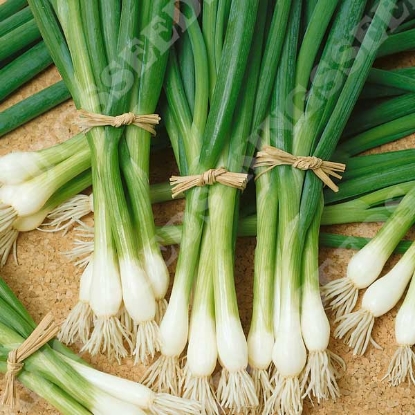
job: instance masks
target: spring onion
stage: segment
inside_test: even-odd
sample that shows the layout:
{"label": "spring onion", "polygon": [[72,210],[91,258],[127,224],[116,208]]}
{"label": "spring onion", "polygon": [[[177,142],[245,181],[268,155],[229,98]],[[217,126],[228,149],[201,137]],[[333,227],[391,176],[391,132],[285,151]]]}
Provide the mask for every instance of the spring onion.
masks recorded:
{"label": "spring onion", "polygon": [[415,220],[415,213],[413,209],[415,190],[411,189],[402,200],[393,214],[385,223],[381,229],[371,241],[350,260],[347,270],[347,276],[328,283],[321,289],[326,302],[334,311],[337,318],[352,312],[356,304],[359,289],[366,288],[372,284],[378,277],[388,259],[398,243],[406,233]]}
{"label": "spring onion", "polygon": [[375,318],[385,314],[395,306],[402,296],[411,278],[415,271],[415,244],[413,244],[395,266],[392,270],[369,286],[365,292],[362,301],[362,306],[358,311],[346,314],[338,318],[339,324],[335,331],[335,338],[343,338],[352,349],[354,354],[364,354],[369,343],[372,343],[375,347],[380,348],[371,337],[371,333],[374,325]]}
{"label": "spring onion", "polygon": [[415,356],[412,347],[415,343],[415,334],[413,321],[415,317],[414,297],[415,291],[415,278],[412,276],[411,282],[403,303],[400,307],[395,320],[395,338],[398,347],[391,360],[385,377],[393,386],[397,386],[407,379],[413,383],[415,383],[415,376],[414,372]]}

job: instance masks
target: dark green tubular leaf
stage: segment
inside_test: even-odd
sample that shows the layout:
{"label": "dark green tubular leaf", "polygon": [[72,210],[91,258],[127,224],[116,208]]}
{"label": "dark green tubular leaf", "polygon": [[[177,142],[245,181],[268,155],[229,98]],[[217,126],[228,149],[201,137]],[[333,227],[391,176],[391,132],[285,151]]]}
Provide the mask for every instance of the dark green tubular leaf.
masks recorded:
{"label": "dark green tubular leaf", "polygon": [[[106,90],[106,86],[102,83],[102,76],[109,63],[106,56],[106,50],[103,41],[103,36],[100,19],[99,0],[90,0],[81,3],[81,9],[83,25],[83,30],[85,34],[85,37],[92,68],[94,75],[95,85],[98,94]],[[113,32],[113,37],[117,38],[117,33]],[[103,102],[101,102],[101,111],[102,109]]]}
{"label": "dark green tubular leaf", "polygon": [[203,132],[205,127],[208,114],[209,92],[209,64],[206,46],[203,35],[198,23],[196,10],[189,7],[183,6],[183,15],[187,22],[187,30],[192,48],[194,58],[195,78],[194,106],[193,115],[193,122],[191,134],[192,136],[191,140],[194,141],[193,147],[193,151],[189,151],[189,163],[197,158],[199,154]]}
{"label": "dark green tubular leaf", "polygon": [[294,122],[298,121],[299,117],[304,113],[306,92],[310,81],[310,77],[313,66],[328,26],[340,0],[319,0],[315,5],[313,9],[313,13],[307,26],[306,31],[301,44],[297,59],[296,74],[296,92],[294,96],[294,112],[295,110]]}
{"label": "dark green tubular leaf", "polygon": [[336,204],[325,209],[324,214],[321,220],[321,225],[330,225],[354,223],[362,223],[385,222],[395,210],[395,206],[385,207],[376,207],[369,209],[347,209],[343,208],[342,210],[338,209]]}
{"label": "dark green tubular leaf", "polygon": [[346,155],[351,156],[358,154],[362,152],[393,141],[411,134],[415,131],[415,118],[413,114],[410,114],[377,126],[343,142],[337,147],[336,152],[343,159]]}
{"label": "dark green tubular leaf", "polygon": [[[15,302],[16,298],[10,295],[10,293],[5,292],[6,298],[0,297],[0,323],[5,325],[18,334],[26,339],[30,335],[33,330],[35,326],[34,322],[24,309],[22,305],[19,301]],[[2,293],[3,295],[4,286],[2,288]]]}
{"label": "dark green tubular leaf", "polygon": [[312,15],[317,5],[318,1],[319,0],[308,0],[310,1],[306,1],[303,8],[304,22],[305,27],[307,27],[308,26],[312,19]]}
{"label": "dark green tubular leaf", "polygon": [[170,141],[173,150],[176,163],[179,169],[180,175],[187,175],[187,166],[186,157],[183,144],[183,141],[181,137],[172,114],[172,111],[166,102],[161,106],[161,112],[162,116]]}
{"label": "dark green tubular leaf", "polygon": [[31,44],[39,40],[41,36],[38,28],[34,19],[32,19],[4,35],[0,39],[0,61],[2,61]]}
{"label": "dark green tubular leaf", "polygon": [[181,36],[179,41],[177,43],[178,50],[179,50],[177,55],[179,60],[178,64],[180,71],[181,77],[183,80],[183,85],[189,108],[192,114],[194,113],[195,101],[195,76],[194,57],[190,39],[187,29]]}
{"label": "dark green tubular leaf", "polygon": [[405,116],[413,112],[415,107],[415,94],[404,94],[404,95],[387,100],[373,103],[373,105],[369,107],[365,106],[357,106],[348,123],[343,133],[343,137],[349,137],[369,130],[382,124],[384,124]]}
{"label": "dark green tubular leaf", "polygon": [[415,29],[412,29],[401,33],[393,34],[387,38],[379,49],[377,53],[377,58],[382,57],[414,49],[415,47]]}
{"label": "dark green tubular leaf", "polygon": [[[149,11],[149,16],[157,16],[157,24],[151,21],[146,25],[142,32],[143,35],[144,49],[142,56],[142,64],[139,73],[139,90],[138,95],[132,104],[132,112],[139,114],[151,114],[155,111],[161,92],[169,54],[169,49],[172,42],[172,37],[174,4],[168,0],[156,0],[151,3],[152,5]],[[142,129],[135,129],[136,133],[132,140],[128,140],[128,146],[132,157],[144,171],[148,173],[149,165],[148,167],[151,138],[150,134]]]}
{"label": "dark green tubular leaf", "polygon": [[233,0],[223,50],[222,57],[218,69],[218,76],[203,137],[203,143],[200,155],[200,161],[197,172],[202,173],[216,164],[226,141],[226,137],[232,121],[233,113],[236,106],[246,66],[255,26],[258,4],[258,0],[247,1],[243,0]]}
{"label": "dark green tubular leaf", "polygon": [[45,42],[40,42],[34,46],[0,70],[0,101],[4,99],[25,83],[31,79],[50,65],[52,64],[52,60],[44,43]]}
{"label": "dark green tubular leaf", "polygon": [[51,56],[61,75],[77,106],[79,106],[79,93],[75,79],[73,66],[71,56],[65,39],[58,21],[49,0],[28,0],[28,2],[40,31]]}
{"label": "dark green tubular leaf", "polygon": [[[101,29],[103,38],[102,41],[105,46],[107,59],[109,63],[116,60],[119,28],[121,13],[121,0],[99,0],[99,9],[101,16],[101,22],[103,23]],[[115,37],[114,34],[118,34]]]}
{"label": "dark green tubular leaf", "polygon": [[[255,136],[257,129],[265,119],[270,104],[270,100],[274,85],[283,45],[292,2],[288,0],[278,1],[275,7],[270,28],[268,34],[262,61],[255,101],[252,130]],[[248,143],[248,147],[246,153],[248,160],[253,156],[255,149],[255,143]]]}
{"label": "dark green tubular leaf", "polygon": [[1,22],[18,12],[21,9],[27,5],[27,0],[7,0],[6,2],[1,5],[0,6],[0,22]]}
{"label": "dark green tubular leaf", "polygon": [[396,6],[394,10],[392,19],[391,30],[394,31],[394,29],[399,28],[403,24],[414,19],[415,17],[415,6],[412,0],[397,0]]}
{"label": "dark green tubular leaf", "polygon": [[394,97],[402,95],[408,92],[407,91],[389,87],[368,83],[366,83],[363,89],[359,98],[361,100],[377,99],[382,98]]}
{"label": "dark green tubular leaf", "polygon": [[[359,250],[363,248],[371,239],[367,238],[334,234],[327,233],[321,232],[319,241],[321,245],[326,247],[337,248],[350,249]],[[401,241],[395,249],[394,253],[398,253],[402,254],[406,252],[412,244],[412,241]]]}
{"label": "dark green tubular leaf", "polygon": [[374,84],[382,85],[408,91],[409,92],[415,92],[415,78],[401,74],[396,72],[384,70],[380,69],[372,68],[367,79],[367,82],[376,83]]}
{"label": "dark green tubular leaf", "polygon": [[[169,58],[169,62],[167,68],[164,87],[168,103],[168,109],[170,116],[174,122],[175,127],[178,131],[178,135],[183,143],[185,158],[187,160],[193,159],[189,153],[192,143],[191,137],[189,137],[189,131],[191,130],[192,120],[192,115],[186,98],[185,89],[181,76],[176,53],[174,48],[172,48]],[[178,143],[176,147],[173,143],[177,153],[179,147]],[[178,166],[183,167],[182,162]]]}
{"label": "dark green tubular leaf", "polygon": [[413,29],[415,29],[415,19],[413,19],[411,20],[406,22],[400,25],[399,25],[397,29],[392,32],[395,34],[400,33]]}
{"label": "dark green tubular leaf", "polygon": [[[133,56],[132,51],[134,46],[133,41],[137,36],[139,24],[139,6],[135,0],[122,0],[120,27],[119,32],[117,49],[118,53],[115,61],[110,64],[106,73],[102,76],[107,77],[108,83],[105,83],[108,90],[109,86],[109,94],[106,100],[106,106],[103,110],[105,114],[116,116],[124,113],[129,110],[132,91],[134,84],[134,77]],[[115,129],[110,127],[112,132],[112,141],[117,142],[122,135],[123,129]]]}
{"label": "dark green tubular leaf", "polygon": [[208,81],[208,59],[203,37],[202,33],[198,24],[195,11],[188,7],[183,10],[183,14],[192,49],[194,73],[194,99],[195,103],[193,117],[192,115],[184,91],[184,87],[179,68],[176,54],[173,48],[170,55],[170,63],[168,67],[166,78],[165,89],[168,103],[171,108],[173,118],[181,136],[186,157],[187,165],[192,172],[193,167],[189,164],[195,164],[199,156],[202,142],[202,135],[205,127],[208,107],[209,92]]}
{"label": "dark green tubular leaf", "polygon": [[[252,131],[253,112],[252,109],[254,105],[257,91],[262,58],[263,45],[265,40],[265,25],[267,14],[268,4],[268,0],[263,0],[259,3],[255,33],[255,38],[253,39],[246,72],[243,84],[244,86],[240,93],[239,104],[235,111],[234,121],[230,134],[230,139],[227,164],[227,170],[234,172],[240,172],[243,168],[244,161],[248,143],[253,138],[249,136]],[[236,220],[239,215],[235,214]]]}
{"label": "dark green tubular leaf", "polygon": [[20,26],[33,19],[33,15],[29,7],[25,7],[25,8],[17,12],[6,19],[0,22],[0,37],[4,36],[4,35]]}
{"label": "dark green tubular leaf", "polygon": [[[374,17],[367,31],[349,74],[330,118],[323,132],[316,149],[313,155],[324,160],[329,160],[336,146],[341,134],[362,89],[378,50],[384,38],[385,33],[396,1],[386,0],[381,0],[377,9]],[[310,224],[320,198],[320,194],[322,187],[322,183],[313,172],[307,172],[306,174],[301,205],[302,203],[301,228],[305,232]]]}
{"label": "dark green tubular leaf", "polygon": [[390,70],[390,72],[397,74],[403,75],[404,76],[411,77],[415,76],[415,69],[414,65],[409,67],[398,68]]}
{"label": "dark green tubular leaf", "polygon": [[408,164],[390,169],[382,170],[378,169],[370,174],[351,179],[340,186],[340,191],[336,193],[332,192],[325,192],[326,205],[344,200],[347,200],[357,196],[375,191],[390,186],[415,180],[415,164]]}
{"label": "dark green tubular leaf", "polygon": [[61,81],[19,102],[0,113],[0,137],[15,129],[42,114],[62,103],[70,98],[70,94],[63,81]]}
{"label": "dark green tubular leaf", "polygon": [[18,315],[17,321],[25,321],[20,325],[26,328],[19,331],[19,334],[25,335],[24,330],[29,329],[29,334],[35,326],[35,322],[25,308],[21,303],[13,292],[8,286],[4,280],[0,276],[0,299],[5,303],[11,308],[7,308],[7,310],[13,309]]}
{"label": "dark green tubular leaf", "polygon": [[[209,97],[213,97],[213,92],[216,81],[216,75],[217,71],[215,50],[218,45],[215,44],[218,34],[216,26],[220,27],[219,22],[217,26],[218,4],[221,3],[221,11],[224,2],[219,0],[213,0],[207,1],[203,1],[202,25],[202,29],[204,41],[206,48],[208,66],[209,86]],[[222,31],[223,27],[221,27]]]}
{"label": "dark green tubular leaf", "polygon": [[354,58],[355,52],[354,43],[365,3],[357,0],[345,0],[342,4],[335,16],[331,29],[312,81],[303,117],[299,120],[294,146],[294,154],[309,155],[314,149],[332,113],[345,82]]}
{"label": "dark green tubular leaf", "polygon": [[[214,75],[213,81],[216,83],[217,70],[219,66],[223,51],[223,46],[229,18],[232,0],[219,0],[218,3],[216,22],[216,27],[213,29],[215,34],[215,44],[214,48],[215,56],[214,54],[215,64],[215,69],[216,71]],[[213,90],[210,97],[212,98]]]}
{"label": "dark green tubular leaf", "polygon": [[406,150],[402,150],[369,155],[349,158],[345,161],[348,167],[346,171],[343,175],[342,183],[348,180],[372,173],[375,167],[384,170],[390,169],[407,164],[415,164],[415,149],[408,149]]}

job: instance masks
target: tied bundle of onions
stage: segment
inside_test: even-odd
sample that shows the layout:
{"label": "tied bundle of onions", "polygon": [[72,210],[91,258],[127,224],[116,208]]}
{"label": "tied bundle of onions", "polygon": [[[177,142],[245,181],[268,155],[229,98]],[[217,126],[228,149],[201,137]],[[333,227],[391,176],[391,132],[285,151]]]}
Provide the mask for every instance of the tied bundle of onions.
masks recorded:
{"label": "tied bundle of onions", "polygon": [[[275,249],[274,318],[274,344],[272,358],[275,368],[272,380],[273,392],[265,406],[265,412],[301,413],[303,397],[308,396],[318,400],[337,397],[339,392],[336,380],[337,374],[336,365],[344,365],[340,359],[327,350],[330,333],[328,323],[318,292],[318,281],[315,233],[319,226],[322,182],[317,176],[319,167],[310,165],[318,159],[328,160],[333,152],[345,124],[372,65],[393,9],[393,4],[387,1],[380,2],[366,31],[360,48],[353,49],[355,31],[364,10],[364,2],[351,0],[340,3],[332,22],[330,16],[318,14],[319,7],[325,7],[334,12],[335,6],[330,2],[319,1],[314,9],[315,17],[309,20],[305,35],[301,33],[301,2],[296,2],[292,5],[290,22],[275,87],[271,110],[270,137],[269,141],[275,149],[264,147],[257,162],[257,167],[276,168],[276,183],[272,185],[273,201],[278,203],[277,230],[278,234]],[[322,50],[310,82],[313,64],[320,49]],[[333,190],[338,190],[332,181],[326,180]],[[305,173],[297,168],[314,170]],[[335,169],[342,167],[335,164]]]}
{"label": "tied bundle of onions", "polygon": [[[17,375],[17,379],[25,386],[32,390],[48,401],[64,415],[109,414],[121,410],[123,414],[142,415],[149,413],[155,415],[172,414],[176,415],[183,414],[190,415],[200,413],[200,406],[196,401],[188,400],[165,394],[157,394],[141,384],[104,373],[94,369],[72,352],[56,340],[52,340],[44,346],[33,353],[23,361],[23,368]],[[0,280],[0,372],[7,373],[10,368],[6,362],[9,357],[9,352],[19,347],[22,342],[29,337],[36,328],[36,324],[26,310],[3,280]],[[53,330],[53,319],[48,315],[49,327]],[[10,403],[14,405],[13,398]]]}
{"label": "tied bundle of onions", "polygon": [[[187,4],[181,4],[182,19],[187,29],[186,34],[179,46],[171,51],[165,84],[168,111],[163,111],[181,175],[200,175],[215,167],[223,148],[228,144],[227,135],[232,123],[233,114],[237,104],[247,63],[257,15],[259,1],[249,2],[235,0],[227,4],[221,1],[219,5],[207,1],[203,3],[203,15],[201,21],[197,20],[198,10]],[[194,358],[188,361],[185,380],[178,360],[188,341],[189,329],[188,308],[193,281],[198,268],[202,235],[205,224],[208,188],[198,186],[185,191],[186,201],[180,252],[170,301],[160,326],[161,340],[161,356],[149,369],[144,379],[144,383],[160,391],[166,391],[179,394],[182,385],[186,388],[185,395],[214,401],[209,384],[213,364],[204,364],[204,357],[198,366]],[[220,355],[219,336],[223,335],[212,330],[212,316],[207,309],[205,326],[210,328],[205,335],[218,336],[218,350]],[[215,339],[204,340],[201,332],[195,328],[191,330],[192,341],[214,343]],[[228,405],[234,407],[236,399],[244,393],[244,384],[240,392],[235,391]],[[213,404],[205,405],[206,412],[212,411]],[[174,191],[177,195],[182,192],[179,185]],[[208,398],[203,397],[202,392],[208,393]],[[207,274],[202,279],[208,280]],[[209,357],[215,358],[214,353]]]}
{"label": "tied bundle of onions", "polygon": [[[83,279],[81,305],[74,309],[61,335],[67,341],[88,335],[92,309],[94,326],[83,349],[95,353],[103,351],[118,359],[128,354],[124,342],[131,347],[137,361],[145,361],[148,355],[153,356],[159,348],[158,320],[163,312],[164,297],[168,284],[168,273],[157,244],[149,196],[148,172],[150,139],[159,118],[150,115],[154,112],[160,91],[168,54],[159,48],[161,42],[168,42],[171,38],[174,7],[173,3],[165,0],[143,5],[135,0],[121,2],[115,1],[105,5],[87,2],[29,2],[36,20],[51,54],[78,108],[83,110],[81,120],[90,149],[94,198],[95,230],[93,263]],[[136,114],[133,119],[124,115],[112,126],[113,121],[102,121],[102,114],[114,117],[129,112]],[[161,33],[153,22],[162,18],[165,30]],[[133,201],[130,211],[126,199]],[[123,128],[123,123],[138,123]],[[138,234],[134,230],[137,226],[143,231]],[[155,54],[160,56],[153,62]]]}

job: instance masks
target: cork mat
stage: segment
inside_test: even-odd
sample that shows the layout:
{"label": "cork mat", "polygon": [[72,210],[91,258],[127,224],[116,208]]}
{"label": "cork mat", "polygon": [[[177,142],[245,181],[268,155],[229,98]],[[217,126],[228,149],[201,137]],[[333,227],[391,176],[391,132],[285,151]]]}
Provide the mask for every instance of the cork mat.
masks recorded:
{"label": "cork mat", "polygon": [[[306,401],[304,407],[304,414],[309,415],[363,414],[368,415],[399,414],[406,415],[415,414],[415,386],[406,384],[393,388],[381,380],[395,350],[394,329],[394,319],[397,312],[397,308],[383,317],[376,320],[373,337],[384,349],[379,351],[370,346],[364,357],[354,357],[348,347],[333,338],[329,347],[347,362],[347,371],[339,382],[342,395],[335,404],[331,401],[313,405]],[[70,232],[66,235],[34,231],[20,235],[18,243],[18,266],[11,258],[0,273],[38,323],[48,311],[52,310],[58,321],[63,320],[77,301],[80,270],[71,264],[62,253],[70,249],[74,234]],[[73,102],[68,102],[9,134],[0,140],[0,156],[15,150],[36,150],[67,139],[77,132],[74,122],[75,110]],[[238,239],[235,273],[241,317],[244,327],[248,331],[252,304],[252,284],[255,238]],[[320,258],[322,283],[345,275],[347,263],[354,252],[348,250],[322,248]],[[100,370],[138,381],[144,368],[134,366],[131,359],[126,359],[121,366],[115,363],[109,363],[104,356],[83,355],[85,359]],[[26,85],[0,106],[0,111],[60,79],[56,69],[50,67],[34,81]],[[21,413],[33,415],[58,415],[57,411],[35,395],[20,387]],[[168,180],[169,175],[177,171],[171,153],[163,153],[152,159],[152,181],[157,182]],[[174,218],[180,220],[184,202],[178,201],[155,206],[154,210],[157,223],[163,224]],[[380,225],[363,224],[332,227],[324,230],[358,236],[373,237]],[[382,148],[387,149],[415,148],[415,139],[414,135]],[[175,264],[171,259],[175,257],[178,247],[170,247],[164,253],[169,263],[172,276]],[[400,63],[415,65],[414,54],[407,54]],[[388,269],[396,263],[400,256],[393,256],[387,265]]]}

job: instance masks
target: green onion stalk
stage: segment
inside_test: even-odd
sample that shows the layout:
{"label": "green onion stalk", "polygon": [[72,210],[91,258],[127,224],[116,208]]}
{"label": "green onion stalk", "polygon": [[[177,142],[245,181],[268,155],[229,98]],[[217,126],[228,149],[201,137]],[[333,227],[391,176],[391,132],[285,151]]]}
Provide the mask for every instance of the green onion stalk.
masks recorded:
{"label": "green onion stalk", "polygon": [[[323,399],[331,399],[335,400],[340,396],[340,392],[337,381],[341,374],[346,368],[344,361],[338,356],[327,349],[327,340],[330,336],[330,324],[321,301],[319,279],[318,249],[319,245],[319,211],[308,232],[304,248],[302,271],[304,277],[302,290],[303,294],[301,312],[303,316],[301,320],[303,337],[306,344],[314,344],[314,350],[311,350],[306,366],[301,375],[301,388],[303,396],[311,398],[316,397],[318,404]],[[315,376],[312,372],[317,367],[322,370],[321,377]],[[318,324],[308,324],[312,319],[317,320]],[[319,208],[320,212],[323,205],[323,199]],[[326,378],[325,382],[319,381]]]}
{"label": "green onion stalk", "polygon": [[[56,340],[52,340],[46,345],[23,362],[24,366],[17,378],[27,387],[43,397],[64,414],[112,414],[118,410],[122,410],[126,414],[135,414],[140,415],[148,413],[159,415],[168,413],[173,415],[186,414],[190,415],[200,413],[200,406],[196,401],[188,400],[165,394],[156,394],[143,385],[95,370],[79,357]],[[2,279],[0,279],[0,372],[6,373],[7,369],[6,361],[10,350],[14,349],[26,339],[37,326],[20,302]]]}
{"label": "green onion stalk", "polygon": [[[227,135],[232,123],[233,114],[236,107],[249,54],[256,18],[258,2],[232,1],[226,27],[221,58],[217,67],[217,75],[209,75],[208,55],[204,33],[213,31],[213,19],[202,18],[203,24],[211,23],[209,27],[201,28],[196,17],[197,11],[184,4],[182,10],[182,20],[190,40],[186,45],[191,47],[192,54],[188,49],[186,57],[178,59],[176,51],[172,49],[165,85],[168,106],[180,134],[180,141],[171,143],[179,159],[179,168],[182,175],[202,174],[216,166],[220,154],[227,143]],[[157,389],[179,393],[180,381],[183,377],[178,360],[188,341],[189,328],[188,309],[193,280],[198,267],[201,240],[206,214],[208,190],[206,187],[196,187],[187,191],[181,245],[171,297],[164,317],[160,325],[161,341],[161,356],[149,369],[145,377],[145,383]],[[181,70],[179,63],[182,59],[187,59],[185,68],[189,68],[192,55],[194,70]],[[194,101],[187,98],[184,85],[189,80],[190,84],[186,93],[194,92]],[[214,8],[206,7],[203,12],[215,12]],[[215,85],[209,85],[209,79],[216,79]]]}
{"label": "green onion stalk", "polygon": [[[130,212],[124,187],[119,149],[125,128],[103,127],[93,127],[85,132],[91,152],[92,178],[94,193],[95,232],[91,284],[90,290],[80,288],[83,293],[88,292],[88,306],[93,310],[94,326],[84,348],[93,354],[102,351],[118,359],[129,354],[125,344],[129,345],[139,361],[158,350],[158,327],[156,321],[157,303],[151,278],[147,275],[144,261],[139,250],[140,244],[134,225],[137,220],[136,208]],[[114,13],[103,15],[98,4],[79,2],[30,2],[30,6],[50,52],[78,108],[96,114],[118,116],[136,108],[137,103],[151,106],[157,98],[157,86],[155,86],[155,97],[148,98],[147,85],[143,90],[136,79],[141,77],[143,68],[149,71],[151,51],[144,49],[144,57],[140,55],[140,30],[145,38],[154,39],[157,35],[157,25],[151,24],[146,28],[144,23],[153,21],[167,2],[155,2],[151,8],[132,0],[124,0],[118,19],[114,21]],[[66,331],[61,333],[61,338],[68,340],[71,325],[78,326],[78,319],[85,320],[79,327],[88,327],[91,314],[86,306],[82,314],[75,310],[69,315]],[[137,166],[146,172],[146,157],[149,138],[143,136],[143,160]],[[150,326],[148,342],[136,340]],[[166,36],[171,31],[172,10],[167,19]],[[130,185],[131,180],[125,176],[128,192],[138,192]],[[104,46],[101,35],[105,28],[105,35],[111,45]],[[160,65],[156,65],[158,75],[161,76]],[[136,127],[130,126],[130,133]],[[142,322],[143,328],[137,329]]]}

